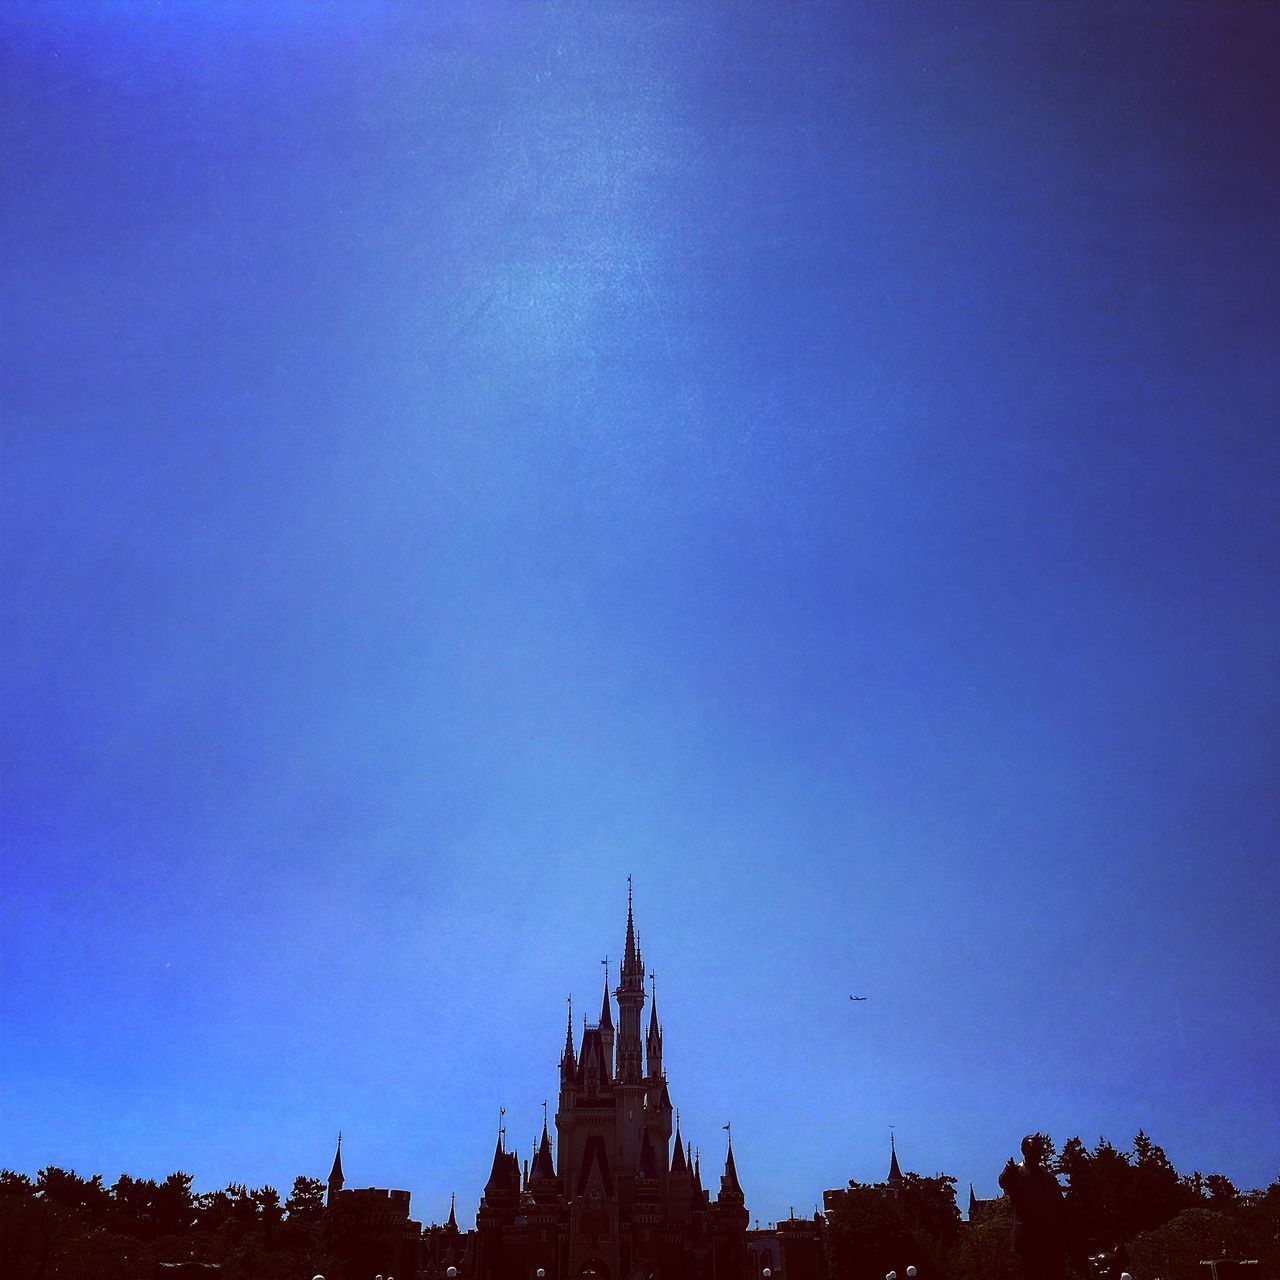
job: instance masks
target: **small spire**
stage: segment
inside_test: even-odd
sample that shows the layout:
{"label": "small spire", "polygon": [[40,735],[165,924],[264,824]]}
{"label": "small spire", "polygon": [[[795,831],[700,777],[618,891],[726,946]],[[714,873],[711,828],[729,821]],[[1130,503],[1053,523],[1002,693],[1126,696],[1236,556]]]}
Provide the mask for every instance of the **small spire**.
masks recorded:
{"label": "small spire", "polygon": [[624,978],[635,973],[638,967],[638,947],[633,918],[633,888],[632,877],[628,874],[628,908],[624,956],[622,964],[622,974]]}
{"label": "small spire", "polygon": [[896,1154],[896,1147],[893,1134],[891,1130],[891,1164],[887,1181],[891,1184],[895,1184],[900,1183],[903,1179]]}
{"label": "small spire", "polygon": [[454,1231],[458,1231],[458,1225],[456,1220],[455,1207],[456,1193],[451,1191],[451,1204],[449,1217],[447,1221],[446,1226]]}
{"label": "small spire", "polygon": [[541,1137],[530,1172],[531,1182],[554,1180],[555,1173],[550,1141],[545,1116]]}
{"label": "small spire", "polygon": [[486,1195],[505,1189],[509,1184],[509,1162],[503,1148],[501,1131],[500,1130],[496,1145],[490,1174],[484,1190]]}
{"label": "small spire", "polygon": [[602,1001],[602,1006],[599,1025],[603,1029],[613,1030],[611,1015],[609,992],[608,967],[609,962],[607,955],[602,962],[605,967],[604,987]]}
{"label": "small spire", "polygon": [[565,1043],[560,1062],[562,1080],[567,1080],[574,1075],[576,1068],[576,1057],[574,1051],[572,1028],[573,1023],[572,1014],[572,995],[567,998],[568,1011]]}
{"label": "small spire", "polygon": [[706,1197],[702,1186],[700,1174],[700,1148],[695,1151],[691,1148],[689,1163],[693,1173],[691,1192],[691,1207],[700,1210],[706,1208]]}
{"label": "small spire", "polygon": [[335,1156],[328,1181],[329,1190],[339,1190],[343,1187],[344,1179],[341,1161],[341,1153],[342,1135],[339,1130],[337,1141],[337,1146]]}
{"label": "small spire", "polygon": [[688,1168],[682,1143],[679,1122],[679,1112],[676,1110],[676,1127],[674,1139],[674,1148],[670,1171],[672,1175],[687,1173]]}
{"label": "small spire", "polygon": [[649,977],[651,985],[651,1011],[647,1036],[651,1040],[661,1040],[661,1030],[658,1022],[656,1004],[656,980],[654,974],[650,972]]}
{"label": "small spire", "polygon": [[738,1178],[730,1137],[727,1153],[725,1169],[721,1184],[722,1190],[739,1194],[743,1194]]}

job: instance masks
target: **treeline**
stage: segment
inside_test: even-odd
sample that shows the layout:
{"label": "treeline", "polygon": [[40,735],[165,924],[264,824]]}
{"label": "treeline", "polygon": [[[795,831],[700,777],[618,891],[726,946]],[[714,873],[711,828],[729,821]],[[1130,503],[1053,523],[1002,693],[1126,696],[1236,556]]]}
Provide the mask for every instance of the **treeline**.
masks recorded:
{"label": "treeline", "polygon": [[7,1280],[148,1280],[156,1263],[189,1260],[222,1264],[226,1280],[298,1280],[319,1274],[336,1275],[325,1249],[323,1182],[300,1175],[286,1200],[270,1185],[253,1190],[235,1183],[220,1191],[194,1194],[191,1174],[177,1171],[161,1181],[121,1176],[108,1187],[99,1174],[88,1178],[51,1166],[32,1179],[20,1173],[0,1170],[0,1276]]}
{"label": "treeline", "polygon": [[[1069,1140],[1059,1153],[1050,1139],[1047,1147],[1052,1167],[1061,1179],[1078,1251],[1091,1253],[1123,1244],[1134,1280],[1199,1280],[1199,1261],[1223,1257],[1258,1259],[1260,1278],[1280,1276],[1280,1178],[1264,1190],[1241,1192],[1224,1175],[1178,1174],[1161,1148],[1140,1131],[1127,1152],[1102,1139],[1090,1150],[1078,1136]],[[888,1196],[886,1186],[851,1183],[841,1202],[828,1213],[827,1256],[829,1280],[881,1280],[891,1270],[903,1278],[907,1266],[916,1266],[921,1280],[1020,1280],[1010,1241],[1010,1212],[1006,1199],[982,1202],[972,1224],[962,1222],[955,1192],[956,1179],[946,1175],[927,1177],[907,1173],[897,1196]]]}
{"label": "treeline", "polygon": [[[0,1170],[0,1276],[5,1280],[147,1280],[157,1262],[192,1260],[222,1264],[226,1280],[299,1280],[342,1273],[326,1247],[322,1182],[301,1175],[284,1201],[274,1188],[232,1184],[223,1190],[194,1194],[191,1174],[177,1172],[160,1181],[121,1176],[109,1187],[101,1179],[49,1166],[35,1177]],[[1074,1137],[1059,1151],[1049,1142],[1050,1163],[1065,1185],[1068,1210],[1079,1245],[1102,1248],[1124,1243],[1134,1280],[1197,1280],[1200,1260],[1220,1257],[1257,1258],[1260,1280],[1280,1275],[1280,1178],[1264,1190],[1241,1192],[1223,1175],[1178,1174],[1160,1147],[1141,1131],[1126,1152],[1103,1140],[1091,1149]],[[1008,1205],[1004,1200],[983,1202],[972,1224],[961,1221],[953,1176],[905,1174],[898,1196],[888,1196],[886,1186],[854,1183],[827,1215],[827,1267],[830,1280],[882,1280],[886,1273],[916,1266],[921,1280],[1019,1280],[1011,1249]]]}

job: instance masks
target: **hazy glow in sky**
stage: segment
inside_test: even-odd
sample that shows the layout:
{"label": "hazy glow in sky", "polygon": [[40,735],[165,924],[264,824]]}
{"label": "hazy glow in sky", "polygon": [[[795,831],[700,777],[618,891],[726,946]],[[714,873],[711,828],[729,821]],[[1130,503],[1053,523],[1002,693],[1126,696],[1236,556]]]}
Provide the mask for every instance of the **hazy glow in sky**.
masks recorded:
{"label": "hazy glow in sky", "polygon": [[279,1185],[326,1170],[339,1127],[350,1183],[411,1187],[418,1217],[469,1216],[483,1186],[500,1104],[517,1147],[531,1143],[555,1084],[566,994],[595,1017],[603,956],[620,953],[628,872],[665,1025],[665,1059],[684,1130],[717,1173],[728,1119],[750,1211],[764,1222],[846,1180],[883,1178],[891,1123],[904,1166],[994,1191],[996,1172],[1028,1128],[1126,1143],[1145,1127],[1176,1163],[1258,1186],[1277,1175],[1278,526],[1276,10],[1256,4],[286,6],[15,6],[0,17],[3,256],[3,865],[0,1120],[7,1164]]}

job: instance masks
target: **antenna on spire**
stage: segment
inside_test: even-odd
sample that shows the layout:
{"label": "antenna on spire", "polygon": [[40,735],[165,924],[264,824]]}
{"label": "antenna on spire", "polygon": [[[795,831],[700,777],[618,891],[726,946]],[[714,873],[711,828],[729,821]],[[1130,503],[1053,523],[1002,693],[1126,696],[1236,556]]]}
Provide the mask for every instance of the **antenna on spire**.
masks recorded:
{"label": "antenna on spire", "polygon": [[546,1127],[547,1119],[547,1100],[543,1099],[541,1104],[543,1112],[544,1124],[544,1128]]}
{"label": "antenna on spire", "polygon": [[732,1139],[731,1122],[724,1124],[723,1128],[728,1134],[728,1139],[729,1145],[731,1148]]}
{"label": "antenna on spire", "polygon": [[628,900],[629,910],[632,904],[633,890],[633,884],[632,875],[628,874],[627,878],[628,884]]}
{"label": "antenna on spire", "polygon": [[500,1106],[498,1133],[498,1142],[500,1147],[502,1147],[505,1134],[505,1126],[503,1122],[506,1110],[505,1107]]}
{"label": "antenna on spire", "polygon": [[605,969],[605,985],[607,990],[609,978],[609,957],[606,955],[601,962]]}

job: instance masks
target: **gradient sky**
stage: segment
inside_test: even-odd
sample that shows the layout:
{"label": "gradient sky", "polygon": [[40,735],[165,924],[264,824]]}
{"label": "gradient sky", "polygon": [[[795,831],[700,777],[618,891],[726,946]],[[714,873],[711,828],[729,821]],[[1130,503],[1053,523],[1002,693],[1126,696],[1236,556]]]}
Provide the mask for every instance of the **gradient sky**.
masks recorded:
{"label": "gradient sky", "polygon": [[891,1124],[905,1168],[949,1172],[985,1193],[1027,1129],[1127,1142],[1145,1127],[1178,1165],[1261,1186],[1280,1173],[1278,844],[1280,573],[1280,144],[1279,9],[1265,4],[669,4],[200,5],[6,5],[0,21],[3,489],[3,905],[0,917],[0,1165],[277,1184],[327,1170],[338,1128],[350,1184],[410,1187],[417,1217],[473,1216],[504,1104],[512,1143],[528,1148],[554,1088],[567,993],[596,1016],[604,955],[621,952],[628,872],[663,1017],[671,1093],[715,1183],[728,1119],[752,1216],[811,1210],[824,1187],[885,1176]]}

